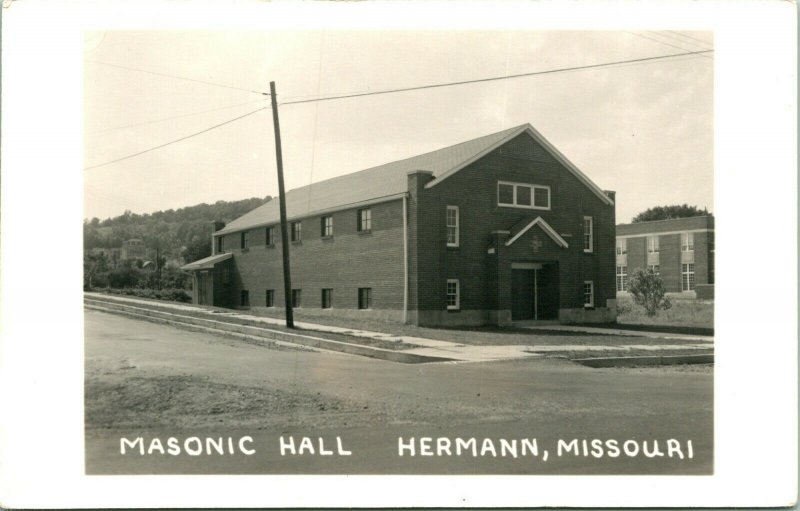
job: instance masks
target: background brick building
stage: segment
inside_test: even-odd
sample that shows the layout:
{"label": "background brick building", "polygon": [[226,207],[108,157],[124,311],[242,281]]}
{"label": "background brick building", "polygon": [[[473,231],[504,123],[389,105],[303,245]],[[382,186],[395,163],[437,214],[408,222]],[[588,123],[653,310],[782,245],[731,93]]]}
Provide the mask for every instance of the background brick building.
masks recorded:
{"label": "background brick building", "polygon": [[[289,227],[293,302],[300,311],[340,316],[369,317],[427,325],[502,324],[515,320],[612,321],[616,315],[614,273],[615,210],[613,192],[603,192],[528,124],[439,150],[288,191],[286,198]],[[280,309],[284,302],[278,201],[271,201],[214,232],[213,256],[182,267],[195,275],[195,302],[221,306]]]}
{"label": "background brick building", "polygon": [[616,260],[616,286],[618,294],[627,296],[627,285],[628,277],[635,268],[653,269],[662,279],[668,293],[680,293],[685,297],[713,298],[714,270],[714,216],[700,216],[629,224],[617,225]]}

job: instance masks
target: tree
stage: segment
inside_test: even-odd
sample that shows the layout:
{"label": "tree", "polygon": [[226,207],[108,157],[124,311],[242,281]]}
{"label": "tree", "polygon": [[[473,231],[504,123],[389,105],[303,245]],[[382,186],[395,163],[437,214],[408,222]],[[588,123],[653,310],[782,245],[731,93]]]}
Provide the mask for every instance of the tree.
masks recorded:
{"label": "tree", "polygon": [[664,285],[659,275],[655,274],[652,269],[644,270],[637,267],[630,278],[628,286],[628,292],[632,295],[634,302],[644,308],[647,316],[652,317],[656,315],[658,309],[666,310],[672,307],[669,300],[666,296]]}
{"label": "tree", "polygon": [[711,214],[704,207],[701,211],[697,206],[681,205],[656,206],[638,214],[632,219],[631,223],[635,223],[680,218],[684,218],[700,216],[707,216]]}

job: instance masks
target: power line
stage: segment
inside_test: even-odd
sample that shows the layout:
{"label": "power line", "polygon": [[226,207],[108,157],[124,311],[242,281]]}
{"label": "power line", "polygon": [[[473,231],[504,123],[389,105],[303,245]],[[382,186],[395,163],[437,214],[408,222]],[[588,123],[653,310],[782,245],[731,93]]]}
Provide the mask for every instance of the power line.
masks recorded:
{"label": "power line", "polygon": [[668,32],[675,34],[679,36],[697,41],[707,46],[711,46],[713,44],[698,38],[693,37],[678,31],[674,31],[670,30]]}
{"label": "power line", "polygon": [[133,71],[181,80],[189,81],[208,85],[237,90],[264,95],[270,95],[267,93],[260,91],[222,84],[196,79],[178,76],[165,73],[151,71],[122,65],[90,60],[86,60],[86,62]]}
{"label": "power line", "polygon": [[[626,31],[626,33],[639,37],[652,41],[656,42],[660,44],[686,51],[687,48],[675,45],[658,39],[634,32]],[[711,58],[705,55],[700,55],[706,58]],[[689,43],[683,43],[686,44],[691,44]]]}
{"label": "power line", "polygon": [[223,122],[200,131],[163,144],[109,161],[99,164],[86,167],[83,170],[88,170],[108,165],[144,154],[185,140],[207,132],[254,114],[260,111],[267,109],[267,107],[263,107],[256,110],[229,120]]}
{"label": "power line", "polygon": [[436,84],[369,92],[317,98],[285,102],[279,104],[284,105],[305,103],[375,95],[451,86],[494,81],[531,76],[560,73],[564,72],[599,68],[617,65],[639,63],[671,58],[686,56],[698,55],[706,57],[705,53],[713,52],[714,50],[690,51],[689,52],[665,55],[618,61],[556,69],[511,75]]}
{"label": "power line", "polygon": [[677,44],[688,45],[699,48],[704,50],[710,48],[708,47],[712,45],[703,45],[697,42],[689,40],[684,39],[663,31],[646,31],[651,34],[659,36]]}
{"label": "power line", "polygon": [[213,112],[260,102],[264,100],[253,100],[251,101],[209,109],[187,113],[179,115],[135,123],[101,129],[90,132],[88,132],[94,134],[103,133],[116,130],[134,127],[161,122]]}

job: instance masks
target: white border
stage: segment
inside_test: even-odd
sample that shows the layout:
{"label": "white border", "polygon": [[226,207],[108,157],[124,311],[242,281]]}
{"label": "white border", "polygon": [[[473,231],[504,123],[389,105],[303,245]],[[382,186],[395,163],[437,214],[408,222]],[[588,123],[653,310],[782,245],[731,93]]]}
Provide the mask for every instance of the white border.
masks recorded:
{"label": "white border", "polygon": [[[773,1],[572,2],[568,3],[360,3],[233,3],[221,8],[220,2],[166,3],[65,2],[28,0],[12,3],[3,13],[2,181],[0,335],[0,396],[4,419],[0,423],[0,503],[7,507],[50,507],[445,506],[790,506],[797,494],[797,408],[796,7],[792,2]],[[81,64],[83,28],[210,28],[430,28],[713,29],[715,33],[716,186],[717,248],[717,364],[715,372],[715,475],[702,477],[475,477],[321,476],[87,477],[83,475],[82,348],[81,258]],[[770,279],[742,279],[750,254],[740,251],[741,229],[751,224],[754,213],[767,217],[758,223],[760,238],[770,240],[770,263],[776,274]],[[765,193],[750,193],[756,177]],[[743,209],[739,198],[747,194],[751,202]]]}

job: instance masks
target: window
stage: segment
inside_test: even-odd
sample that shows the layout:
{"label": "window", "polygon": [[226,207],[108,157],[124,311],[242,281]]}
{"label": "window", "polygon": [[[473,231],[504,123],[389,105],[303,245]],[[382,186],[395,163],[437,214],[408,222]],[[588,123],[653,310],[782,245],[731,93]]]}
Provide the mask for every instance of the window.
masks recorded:
{"label": "window", "polygon": [[302,240],[302,224],[299,220],[298,222],[291,222],[291,242],[298,242]]}
{"label": "window", "polygon": [[240,234],[240,247],[243,251],[244,250],[249,248],[249,231],[245,231]]}
{"label": "window", "polygon": [[653,272],[656,276],[659,276],[660,274],[660,266],[658,265],[648,265],[648,270]]}
{"label": "window", "polygon": [[240,305],[244,307],[248,307],[250,305],[249,300],[249,291],[247,290],[241,290],[240,297]]}
{"label": "window", "polygon": [[627,253],[627,239],[625,238],[621,238],[616,240],[616,254],[618,255],[622,255]]}
{"label": "window", "polygon": [[217,239],[217,253],[224,253],[224,236],[218,236]]}
{"label": "window", "polygon": [[455,279],[447,279],[446,295],[447,305],[447,310],[458,310],[460,307],[460,297],[459,280]]}
{"label": "window", "polygon": [[333,289],[321,289],[321,307],[324,309],[328,309],[332,308],[332,299]]}
{"label": "window", "polygon": [[459,208],[456,206],[447,206],[446,216],[447,232],[447,247],[459,247]]}
{"label": "window", "polygon": [[498,182],[498,206],[504,206],[534,209],[550,209],[550,189],[548,186],[520,183],[502,182]]}
{"label": "window", "polygon": [[681,233],[681,248],[682,252],[690,252],[694,250],[694,238],[693,233]]}
{"label": "window", "polygon": [[371,231],[371,210],[368,208],[365,209],[359,209],[357,213],[357,230],[360,232]]}
{"label": "window", "polygon": [[266,245],[270,246],[275,244],[274,233],[274,227],[268,227],[267,226],[265,235]]}
{"label": "window", "polygon": [[358,309],[372,309],[372,288],[358,288]]}
{"label": "window", "polygon": [[274,301],[275,292],[271,289],[267,290],[266,291],[266,307],[273,307],[275,306]]}
{"label": "window", "polygon": [[593,281],[585,281],[583,289],[584,295],[584,307],[594,307]]}
{"label": "window", "polygon": [[627,274],[627,266],[616,266],[616,288],[617,292],[627,292],[628,277]]}
{"label": "window", "polygon": [[293,308],[297,308],[301,306],[302,290],[300,289],[293,289],[291,292],[292,306]]}
{"label": "window", "polygon": [[659,236],[647,236],[647,253],[657,253],[660,251],[659,242]]}
{"label": "window", "polygon": [[333,216],[323,216],[320,221],[321,233],[321,237],[329,237],[333,236]]}
{"label": "window", "polygon": [[584,232],[583,237],[584,242],[583,245],[583,251],[588,253],[589,252],[593,252],[593,221],[592,217],[588,216],[584,216],[583,219]]}
{"label": "window", "polygon": [[682,281],[682,291],[693,291],[695,288],[695,280],[694,263],[685,263],[681,265]]}

